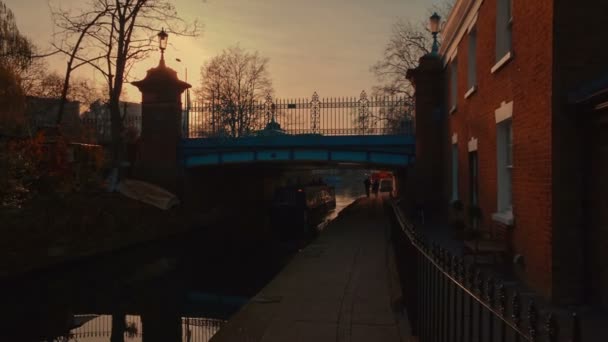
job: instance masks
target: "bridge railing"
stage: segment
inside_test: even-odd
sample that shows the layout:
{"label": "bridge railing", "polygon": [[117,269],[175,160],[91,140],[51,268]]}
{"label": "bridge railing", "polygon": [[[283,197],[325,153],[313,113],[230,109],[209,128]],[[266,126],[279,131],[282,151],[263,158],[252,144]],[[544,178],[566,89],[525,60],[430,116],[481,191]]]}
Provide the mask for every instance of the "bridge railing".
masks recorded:
{"label": "bridge railing", "polygon": [[279,134],[316,134],[330,136],[377,135],[413,134],[414,128],[412,107],[406,97],[368,97],[364,91],[359,98],[321,98],[315,93],[311,98],[289,99],[273,99],[269,97],[264,101],[237,104],[217,101],[195,104],[185,109],[184,113],[183,136],[187,138],[228,137],[239,137],[261,135],[272,131]]}

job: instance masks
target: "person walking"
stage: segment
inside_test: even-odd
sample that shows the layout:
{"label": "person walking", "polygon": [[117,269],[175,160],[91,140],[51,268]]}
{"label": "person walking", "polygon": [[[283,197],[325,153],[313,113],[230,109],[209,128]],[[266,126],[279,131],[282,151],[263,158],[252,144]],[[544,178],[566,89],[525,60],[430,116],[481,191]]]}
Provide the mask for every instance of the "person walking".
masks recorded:
{"label": "person walking", "polygon": [[369,178],[370,177],[366,177],[363,183],[364,183],[365,190],[367,198],[371,197],[370,196],[370,190],[371,182]]}
{"label": "person walking", "polygon": [[374,195],[377,199],[379,188],[380,183],[378,179],[375,179],[373,182],[372,186],[372,190],[374,194]]}

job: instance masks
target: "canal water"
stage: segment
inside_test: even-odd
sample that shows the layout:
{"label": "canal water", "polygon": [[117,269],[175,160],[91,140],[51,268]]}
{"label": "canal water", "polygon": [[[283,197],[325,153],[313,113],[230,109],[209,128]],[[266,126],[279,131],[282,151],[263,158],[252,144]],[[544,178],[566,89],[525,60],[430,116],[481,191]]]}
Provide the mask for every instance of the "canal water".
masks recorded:
{"label": "canal water", "polygon": [[[203,229],[184,236],[179,236],[117,252],[105,256],[82,261],[4,282],[0,286],[2,294],[0,341],[78,341],[82,342],[121,341],[143,341],[143,331],[155,341],[208,341],[227,319],[241,307],[278,273],[293,254],[293,250],[286,250],[272,241],[248,244],[223,234]],[[328,214],[320,230],[363,193],[360,177],[356,177],[357,182],[340,180],[336,186],[336,209]]]}

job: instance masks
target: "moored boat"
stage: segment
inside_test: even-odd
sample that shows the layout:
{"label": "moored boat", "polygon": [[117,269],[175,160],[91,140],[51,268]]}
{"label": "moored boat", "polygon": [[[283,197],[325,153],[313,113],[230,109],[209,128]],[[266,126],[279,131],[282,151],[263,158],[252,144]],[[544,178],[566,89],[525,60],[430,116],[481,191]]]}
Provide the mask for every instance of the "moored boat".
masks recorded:
{"label": "moored boat", "polygon": [[314,230],[323,220],[327,213],[336,208],[335,190],[333,186],[326,185],[326,184],[317,183],[304,186],[287,186],[277,189],[272,204],[270,214],[271,227],[277,236],[284,240],[297,239],[305,236]]}

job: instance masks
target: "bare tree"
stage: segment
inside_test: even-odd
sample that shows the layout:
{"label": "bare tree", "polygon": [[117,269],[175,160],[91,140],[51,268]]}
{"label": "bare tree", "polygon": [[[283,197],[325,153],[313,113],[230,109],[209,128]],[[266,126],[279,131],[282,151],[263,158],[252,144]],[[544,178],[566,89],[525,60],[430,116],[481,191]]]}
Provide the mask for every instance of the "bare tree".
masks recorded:
{"label": "bare tree", "polygon": [[19,75],[22,70],[26,69],[31,62],[33,47],[29,40],[21,34],[16,24],[15,18],[11,10],[0,0],[0,131],[12,131],[24,122],[24,95],[20,86]]}
{"label": "bare tree", "polygon": [[201,69],[201,86],[197,91],[198,99],[203,103],[210,103],[214,109],[215,115],[211,119],[210,123],[215,129],[214,133],[223,132],[232,137],[240,137],[252,133],[253,130],[261,128],[261,117],[257,116],[257,106],[265,97],[273,92],[272,82],[268,68],[269,59],[261,56],[257,52],[247,52],[237,45],[226,50],[206,63]]}
{"label": "bare tree", "polygon": [[16,128],[24,123],[25,121],[24,111],[25,105],[23,92],[20,86],[18,77],[12,70],[4,66],[0,65],[0,135],[8,133],[13,133]]}
{"label": "bare tree", "polygon": [[[359,118],[359,120],[368,120],[372,122],[383,120],[385,126],[394,132],[410,132],[411,122],[413,120],[415,104],[414,90],[413,86],[406,76],[408,70],[416,68],[421,57],[431,52],[433,41],[432,36],[427,27],[427,22],[416,22],[405,19],[399,19],[392,25],[392,32],[381,59],[371,67],[371,71],[374,73],[379,84],[373,88],[373,96],[398,96],[398,101],[393,102],[392,106],[383,108],[377,117],[372,115],[368,118]],[[447,18],[453,5],[454,0],[443,0],[429,7],[427,12],[429,16],[433,13],[437,13],[443,18]]]}
{"label": "bare tree", "polygon": [[66,102],[74,101],[79,102],[81,106],[87,107],[97,100],[102,100],[106,101],[105,92],[102,92],[96,84],[92,80],[81,77],[75,78],[70,80],[71,86],[68,88],[68,92],[64,94],[64,90],[65,78],[56,72],[48,72],[46,66],[40,69],[36,65],[39,63],[35,62],[22,75],[21,82],[25,95],[45,98],[60,99],[65,96]]}
{"label": "bare tree", "polygon": [[[420,23],[404,19],[400,19],[393,24],[392,33],[386,46],[382,57],[377,63],[372,66],[371,70],[375,75],[379,83],[374,89],[374,94],[382,96],[387,95],[403,95],[409,103],[411,108],[414,101],[414,90],[406,75],[407,71],[418,66],[419,60],[422,56],[431,52],[432,42],[432,36],[428,31],[426,22]],[[446,0],[432,6],[429,10],[429,15],[434,12],[438,13],[446,19],[452,8],[453,0]]]}
{"label": "bare tree", "polygon": [[32,45],[28,39],[19,32],[14,15],[10,9],[0,0],[0,65],[14,70],[19,69],[24,69],[30,64],[32,56]]}
{"label": "bare tree", "polygon": [[120,109],[120,99],[125,82],[129,82],[129,73],[133,65],[145,58],[156,49],[154,39],[160,27],[166,27],[171,34],[194,36],[199,33],[199,25],[195,22],[190,26],[179,17],[175,8],[170,0],[89,0],[80,10],[66,10],[59,8],[52,8],[55,25],[59,30],[55,36],[54,47],[68,56],[68,60],[63,95],[68,92],[65,88],[69,87],[69,78],[72,70],[85,65],[91,67],[104,77],[112,125],[112,150],[114,167],[118,167],[125,157],[123,133],[124,127]]}

